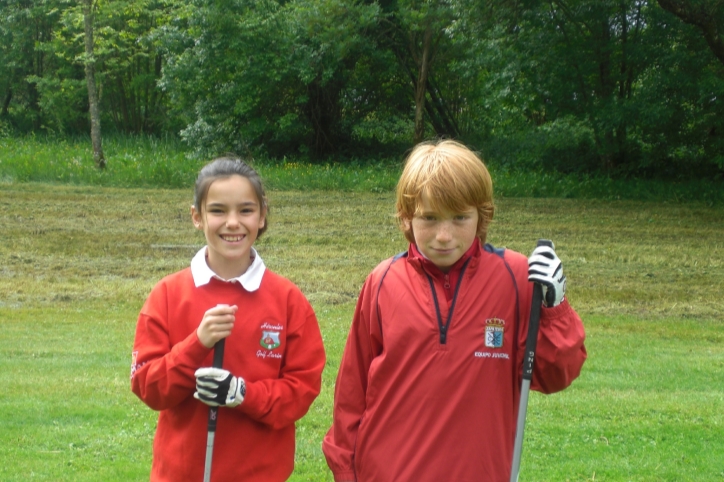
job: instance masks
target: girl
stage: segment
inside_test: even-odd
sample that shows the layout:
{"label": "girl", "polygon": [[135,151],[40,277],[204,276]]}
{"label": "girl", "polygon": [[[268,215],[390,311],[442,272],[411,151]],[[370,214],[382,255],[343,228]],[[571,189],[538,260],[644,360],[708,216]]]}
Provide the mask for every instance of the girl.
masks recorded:
{"label": "girl", "polygon": [[[252,243],[267,229],[268,204],[260,178],[254,170],[238,159],[220,157],[204,167],[198,175],[191,215],[194,226],[204,233],[207,245],[196,254],[188,268],[162,279],[152,290],[139,315],[132,357],[131,390],[152,409],[160,411],[153,449],[152,481],[201,481],[204,469],[209,406],[221,406],[215,437],[211,481],[284,481],[292,474],[295,448],[295,422],[305,414],[320,391],[325,355],[317,320],[311,306],[298,288],[286,279],[266,269]],[[221,339],[226,339],[223,369],[211,368],[214,344]]]}

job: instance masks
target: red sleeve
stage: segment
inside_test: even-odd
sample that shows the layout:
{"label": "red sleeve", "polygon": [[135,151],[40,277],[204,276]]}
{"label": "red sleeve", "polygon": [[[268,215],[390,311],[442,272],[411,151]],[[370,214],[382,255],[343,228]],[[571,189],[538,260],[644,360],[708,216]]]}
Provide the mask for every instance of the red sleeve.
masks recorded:
{"label": "red sleeve", "polygon": [[311,306],[301,292],[295,289],[288,298],[290,318],[287,325],[290,329],[287,339],[285,361],[281,369],[279,378],[264,379],[249,383],[244,401],[236,409],[245,413],[251,418],[276,429],[288,426],[304,416],[321,389],[321,377],[325,362],[325,353],[317,319]]}
{"label": "red sleeve", "polygon": [[335,481],[355,481],[354,466],[354,452],[359,425],[366,408],[366,394],[369,369],[373,359],[382,352],[382,339],[376,313],[376,285],[369,276],[363,287],[356,308],[337,377],[335,389],[332,426],[324,438],[322,446],[328,465],[334,476]]}
{"label": "red sleeve", "polygon": [[193,395],[195,388],[195,380],[194,373],[208,354],[210,350],[201,344],[195,332],[190,333],[183,341],[172,346],[169,336],[167,286],[161,282],[152,291],[142,309],[138,319],[134,344],[131,371],[131,387],[133,392],[153,410],[162,410],[174,407]]}
{"label": "red sleeve", "polygon": [[584,344],[585,334],[581,319],[565,299],[562,303],[555,307],[551,308],[542,307],[531,388],[538,391],[549,394],[562,390],[569,386],[579,375],[587,354]]}

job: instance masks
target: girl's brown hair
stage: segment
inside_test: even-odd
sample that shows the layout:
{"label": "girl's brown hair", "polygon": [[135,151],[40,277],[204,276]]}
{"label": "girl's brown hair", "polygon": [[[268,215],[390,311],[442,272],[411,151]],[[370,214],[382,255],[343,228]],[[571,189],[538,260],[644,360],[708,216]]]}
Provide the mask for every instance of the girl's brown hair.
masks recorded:
{"label": "girl's brown hair", "polygon": [[492,180],[488,171],[481,159],[463,144],[449,140],[419,143],[407,157],[403,171],[397,185],[396,219],[407,240],[414,243],[414,237],[410,221],[421,210],[421,197],[424,191],[433,209],[439,210],[443,209],[455,212],[462,212],[472,207],[476,208],[479,216],[477,230],[477,236],[485,243],[488,225],[492,221],[494,213]]}

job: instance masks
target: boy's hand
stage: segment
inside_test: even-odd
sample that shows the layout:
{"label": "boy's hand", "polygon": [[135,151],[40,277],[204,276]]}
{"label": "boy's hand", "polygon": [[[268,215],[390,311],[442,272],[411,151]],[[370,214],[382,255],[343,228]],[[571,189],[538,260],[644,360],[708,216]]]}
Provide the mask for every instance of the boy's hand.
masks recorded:
{"label": "boy's hand", "polygon": [[566,278],[562,270],[562,264],[552,247],[544,246],[537,246],[528,260],[529,268],[529,281],[541,284],[544,304],[547,307],[554,307],[561,303],[565,295],[566,283]]}
{"label": "boy's hand", "polygon": [[235,321],[235,314],[238,308],[236,305],[231,306],[227,305],[219,305],[206,311],[202,320],[196,332],[200,342],[207,348],[212,348],[216,342],[230,335]]}
{"label": "boy's hand", "polygon": [[246,392],[246,388],[245,381],[240,377],[234,377],[228,370],[217,368],[209,367],[199,369],[195,372],[196,382],[196,391],[193,396],[207,405],[215,407],[218,406],[235,407],[243,402]]}

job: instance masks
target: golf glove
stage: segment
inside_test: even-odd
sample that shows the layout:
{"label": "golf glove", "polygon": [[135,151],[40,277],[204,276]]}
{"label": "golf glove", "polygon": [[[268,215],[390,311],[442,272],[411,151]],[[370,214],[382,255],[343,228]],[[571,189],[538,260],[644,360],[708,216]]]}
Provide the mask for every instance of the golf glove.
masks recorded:
{"label": "golf glove", "polygon": [[199,369],[195,372],[196,382],[196,391],[193,397],[210,406],[218,406],[235,407],[243,402],[246,392],[246,385],[244,379],[240,377],[234,377],[229,371],[219,368],[208,367]]}
{"label": "golf glove", "polygon": [[565,295],[566,283],[566,278],[562,270],[562,264],[552,247],[544,246],[537,246],[528,260],[529,270],[529,281],[539,283],[542,288],[543,300],[545,307],[554,307],[561,303]]}

